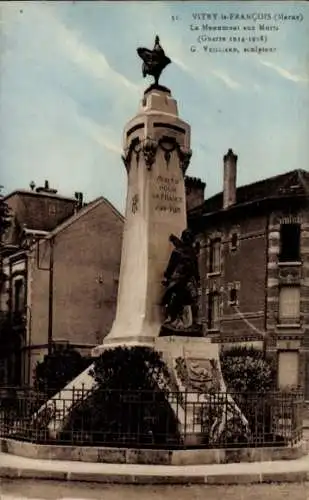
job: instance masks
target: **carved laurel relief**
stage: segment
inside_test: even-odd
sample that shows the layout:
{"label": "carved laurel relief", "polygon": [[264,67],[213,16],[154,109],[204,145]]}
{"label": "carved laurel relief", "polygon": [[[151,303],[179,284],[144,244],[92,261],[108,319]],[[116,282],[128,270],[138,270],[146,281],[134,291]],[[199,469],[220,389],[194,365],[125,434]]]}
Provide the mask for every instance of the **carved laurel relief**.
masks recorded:
{"label": "carved laurel relief", "polygon": [[131,165],[133,154],[134,153],[136,154],[135,155],[137,166],[139,162],[140,153],[141,149],[141,144],[139,138],[134,138],[131,142],[129,146],[124,152],[124,153],[121,157],[128,173],[129,173]]}
{"label": "carved laurel relief", "polygon": [[142,152],[144,156],[144,160],[147,168],[149,170],[151,170],[154,162],[158,147],[158,143],[152,139],[148,138],[144,141],[142,148]]}
{"label": "carved laurel relief", "polygon": [[160,146],[164,153],[164,158],[168,167],[168,163],[169,164],[172,152],[176,149],[177,145],[177,143],[175,139],[174,138],[170,138],[170,139],[161,140],[160,142]]}
{"label": "carved laurel relief", "polygon": [[185,174],[189,166],[192,154],[192,150],[185,150],[185,149],[178,146],[177,150],[179,158],[181,170],[182,170],[183,174]]}
{"label": "carved laurel relief", "polygon": [[144,157],[145,164],[148,170],[151,170],[154,163],[157,151],[159,146],[163,150],[166,163],[168,165],[171,159],[172,152],[176,151],[178,155],[181,170],[184,176],[189,165],[192,154],[192,150],[187,150],[178,144],[175,138],[169,137],[164,137],[157,141],[148,137],[142,144],[139,138],[133,139],[129,146],[121,157],[127,171],[129,173],[133,155],[134,152],[135,154],[137,165],[139,162],[141,152]]}

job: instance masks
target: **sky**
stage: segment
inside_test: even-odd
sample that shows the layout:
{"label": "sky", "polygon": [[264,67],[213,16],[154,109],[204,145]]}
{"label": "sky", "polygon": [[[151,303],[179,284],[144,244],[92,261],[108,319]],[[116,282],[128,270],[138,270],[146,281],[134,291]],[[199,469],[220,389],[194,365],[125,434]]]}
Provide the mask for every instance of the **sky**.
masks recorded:
{"label": "sky", "polygon": [[[176,1],[106,2],[87,1],[69,2],[2,1],[0,5],[0,184],[4,186],[4,193],[21,188],[28,188],[30,181],[42,186],[45,179],[62,194],[71,196],[77,191],[82,191],[87,202],[102,195],[109,199],[120,211],[124,212],[127,177],[121,158],[123,127],[137,113],[144,89],[151,83],[151,78],[142,79],[141,60],[135,51],[138,46],[153,48],[155,34],[159,34],[162,46],[172,61],[161,76],[161,83],[170,88],[178,104],[180,116],[191,125],[193,155],[187,174],[202,178],[206,183],[206,197],[222,190],[223,156],[230,147],[238,154],[237,184],[242,185],[298,168],[308,169],[309,139],[309,1],[213,2]],[[228,45],[217,41],[198,43],[198,36],[222,36],[223,32],[202,31],[202,24],[217,26],[239,25],[242,29],[232,36],[258,36],[252,32],[243,32],[243,26],[257,26],[261,23],[279,27],[279,31],[266,31],[267,43],[258,45],[277,49],[270,53],[244,53],[243,48],[257,43],[232,42]],[[203,45],[222,48],[234,46],[239,48],[240,54],[204,51]],[[232,19],[196,20],[196,13],[231,15]],[[234,19],[236,15],[256,14],[248,21]],[[260,22],[256,16],[267,17],[270,13],[273,19]],[[297,15],[296,20],[281,17]]]}

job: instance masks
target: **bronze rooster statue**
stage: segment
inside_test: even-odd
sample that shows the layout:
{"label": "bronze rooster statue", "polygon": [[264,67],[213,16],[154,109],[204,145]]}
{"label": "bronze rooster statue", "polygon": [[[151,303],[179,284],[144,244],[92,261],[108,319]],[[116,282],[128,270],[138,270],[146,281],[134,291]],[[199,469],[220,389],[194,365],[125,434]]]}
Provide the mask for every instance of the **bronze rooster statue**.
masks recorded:
{"label": "bronze rooster statue", "polygon": [[160,44],[159,36],[156,36],[153,51],[146,48],[138,48],[137,51],[139,57],[143,60],[142,71],[144,79],[148,75],[153,76],[155,81],[153,86],[158,87],[159,85],[159,79],[161,74],[163,70],[167,65],[171,63],[171,59],[166,56],[164,51]]}

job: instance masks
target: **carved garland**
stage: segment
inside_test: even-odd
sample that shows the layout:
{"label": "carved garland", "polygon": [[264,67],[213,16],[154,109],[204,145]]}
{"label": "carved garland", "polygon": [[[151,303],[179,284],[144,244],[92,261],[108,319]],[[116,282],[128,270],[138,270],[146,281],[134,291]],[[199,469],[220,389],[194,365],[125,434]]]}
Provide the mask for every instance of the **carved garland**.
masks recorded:
{"label": "carved garland", "polygon": [[144,160],[147,168],[149,170],[151,170],[154,162],[158,146],[157,142],[149,138],[147,138],[144,142],[142,147],[142,151],[144,156]]}
{"label": "carved garland", "polygon": [[192,154],[192,150],[187,150],[179,145],[174,138],[164,137],[158,142],[148,137],[142,144],[138,137],[133,139],[129,146],[121,157],[128,173],[129,173],[133,154],[135,152],[137,164],[138,164],[141,151],[143,153],[146,166],[148,170],[151,170],[154,163],[158,147],[162,149],[164,153],[164,158],[168,166],[172,152],[176,150],[179,159],[180,165],[183,174],[184,176],[189,165]]}
{"label": "carved garland", "polygon": [[129,173],[132,159],[133,152],[135,153],[136,157],[137,165],[139,162],[139,158],[142,147],[139,138],[134,138],[131,142],[129,146],[121,157],[128,173]]}
{"label": "carved garland", "polygon": [[287,268],[279,268],[278,273],[278,277],[281,283],[292,284],[290,283],[300,284],[301,279],[302,275],[302,271],[301,268],[285,267]]}
{"label": "carved garland", "polygon": [[185,150],[184,148],[178,147],[178,153],[180,162],[180,166],[183,173],[184,174],[185,174],[187,169],[188,169],[192,155],[192,150]]}
{"label": "carved garland", "polygon": [[177,144],[175,140],[169,139],[170,138],[166,139],[165,138],[161,140],[160,140],[159,144],[164,153],[164,158],[166,162],[166,163],[168,167],[169,161],[170,163],[171,154],[176,148]]}
{"label": "carved garland", "polygon": [[168,164],[170,160],[171,154],[175,149],[179,157],[180,166],[184,176],[189,165],[192,154],[192,150],[187,150],[178,144],[175,138],[168,137],[164,137],[159,141],[159,145],[164,152],[164,156],[165,160]]}

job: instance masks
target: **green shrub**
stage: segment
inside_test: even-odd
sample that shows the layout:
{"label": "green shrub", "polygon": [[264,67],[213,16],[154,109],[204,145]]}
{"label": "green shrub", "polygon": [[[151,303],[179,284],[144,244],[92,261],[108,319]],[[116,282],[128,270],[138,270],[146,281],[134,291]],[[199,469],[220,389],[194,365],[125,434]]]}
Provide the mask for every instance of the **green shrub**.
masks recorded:
{"label": "green shrub", "polygon": [[[178,424],[166,398],[166,392],[163,386],[169,375],[164,363],[159,354],[151,349],[144,347],[118,347],[104,351],[96,361],[92,374],[98,385],[93,394],[74,408],[62,434],[62,440],[71,440],[85,444],[103,444],[130,446],[145,444],[153,445],[166,443],[168,438],[170,444],[178,440]],[[160,390],[156,382],[161,379]],[[78,433],[83,428],[83,434]]]}
{"label": "green shrub", "polygon": [[227,390],[233,393],[233,398],[241,410],[248,420],[250,428],[254,434],[255,438],[255,444],[264,444],[282,441],[281,436],[274,436],[272,431],[274,420],[275,399],[271,393],[274,386],[275,372],[271,364],[265,357],[263,352],[253,347],[237,347],[223,351],[220,356],[222,373],[227,386]]}
{"label": "green shrub", "polygon": [[93,359],[84,357],[71,346],[69,344],[65,345],[55,345],[51,353],[46,355],[45,356],[42,362],[38,362],[35,369],[34,385],[36,390],[46,393],[50,396],[55,393],[64,388],[66,384],[72,380],[90,365]]}
{"label": "green shrub", "polygon": [[123,346],[116,347],[118,348],[105,350],[99,358],[97,358],[94,364],[93,376],[100,387],[109,389],[128,390],[136,391],[139,390],[152,390],[157,387],[157,382],[159,379],[164,380],[169,380],[169,373],[159,353],[150,348],[138,346],[130,348]]}
{"label": "green shrub", "polygon": [[265,359],[263,352],[252,347],[238,346],[222,352],[220,356],[222,373],[226,384],[229,391],[244,393],[264,393],[268,392],[273,388],[274,378],[274,371],[272,366],[269,361]]}

